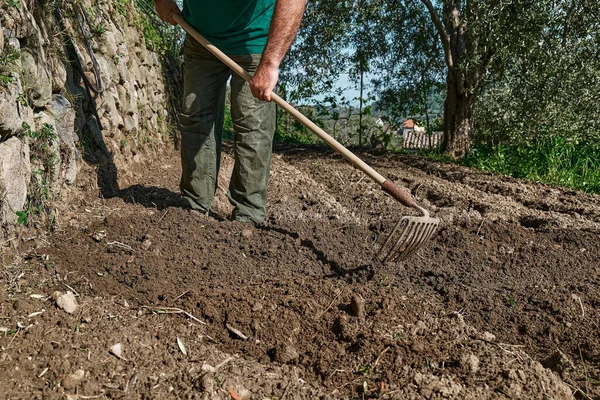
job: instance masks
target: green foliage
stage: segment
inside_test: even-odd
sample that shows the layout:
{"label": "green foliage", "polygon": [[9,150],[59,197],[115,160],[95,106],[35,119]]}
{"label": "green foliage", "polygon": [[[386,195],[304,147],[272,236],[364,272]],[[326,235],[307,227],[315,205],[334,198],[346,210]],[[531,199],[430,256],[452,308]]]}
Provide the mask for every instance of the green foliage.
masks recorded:
{"label": "green foliage", "polygon": [[118,13],[127,18],[129,13],[128,10],[128,4],[129,4],[128,0],[115,0],[113,3]]}
{"label": "green foliage", "polygon": [[6,87],[10,83],[12,83],[14,78],[13,74],[16,70],[16,63],[20,57],[20,52],[13,47],[9,45],[5,45],[4,49],[0,55],[0,87]]}
{"label": "green foliage", "polygon": [[[230,104],[228,100],[226,103],[224,116],[223,133],[223,140],[230,141],[234,139],[235,133],[233,129],[233,123],[231,114]],[[230,89],[228,88],[227,100],[229,98],[229,93]]]}
{"label": "green foliage", "polygon": [[21,9],[22,6],[20,1],[18,0],[7,0],[7,5],[10,7],[15,7],[19,9]]}
{"label": "green foliage", "polygon": [[28,213],[25,211],[18,211],[15,213],[17,216],[17,223],[21,225],[27,225],[28,221]]}
{"label": "green foliage", "polygon": [[0,74],[0,85],[1,87],[5,87],[10,83],[12,82],[12,76],[8,75]]}
{"label": "green foliage", "polygon": [[18,217],[17,222],[23,225],[27,225],[32,222],[32,217],[46,215],[52,220],[53,211],[50,205],[52,198],[49,185],[49,176],[53,168],[58,161],[58,155],[54,150],[53,144],[58,138],[53,126],[46,123],[43,124],[39,130],[34,130],[25,122],[23,121],[21,135],[30,138],[31,157],[32,161],[36,161],[41,164],[39,168],[32,170],[32,182],[28,189],[27,204],[25,210],[16,212]]}
{"label": "green foliage", "polygon": [[[320,139],[307,128],[299,122],[282,110],[278,110],[277,127],[274,140],[279,142],[303,144],[310,144],[323,143]],[[323,120],[319,116],[317,109],[315,107],[307,106],[297,106],[298,110],[310,119],[317,125],[326,130]]]}
{"label": "green foliage", "polygon": [[35,139],[33,143],[33,147],[34,151],[46,152],[51,146],[52,141],[56,140],[58,136],[55,131],[53,126],[43,122],[41,129],[37,131],[32,130],[30,126],[26,122],[22,122],[22,135]]}
{"label": "green foliage", "polygon": [[161,55],[166,55],[175,60],[180,60],[180,56],[178,50],[184,39],[184,31],[181,29],[162,22],[158,17],[154,10],[154,5],[152,1],[144,0],[140,0],[136,2],[137,8],[137,12],[135,18],[135,23],[142,32],[144,37],[146,46],[148,50],[153,51]]}
{"label": "green foliage", "polygon": [[159,53],[163,53],[167,50],[167,46],[159,29],[158,29],[152,24],[150,19],[143,14],[139,14],[139,22],[142,29],[146,45],[148,50],[155,51]]}
{"label": "green foliage", "polygon": [[600,145],[596,143],[580,143],[566,140],[560,137],[542,138],[527,144],[499,145],[491,147],[480,145],[476,145],[463,161],[465,165],[483,170],[500,173],[512,176],[570,188],[600,194]]}
{"label": "green foliage", "polygon": [[[340,74],[349,72],[354,83],[362,72],[368,71],[378,97],[376,108],[396,125],[407,116],[434,119],[442,115],[442,99],[446,97],[448,122],[429,128],[432,132],[442,127],[452,134],[459,124],[479,141],[485,140],[487,145],[531,140],[531,133],[546,128],[548,135],[580,140],[600,140],[600,117],[596,109],[600,96],[600,14],[595,0],[510,0],[496,1],[466,0],[462,2],[417,0],[359,1],[312,0],[308,2],[306,14],[297,40],[285,62],[281,80],[288,86],[287,98],[295,103],[324,92],[340,96],[334,86]],[[457,139],[455,135],[447,135],[452,140],[468,144],[470,140]],[[461,125],[464,117],[470,122]],[[462,151],[452,152],[461,156]]]}
{"label": "green foliage", "polygon": [[600,19],[596,3],[588,0],[574,1],[561,0],[555,6],[545,8],[543,28],[531,35],[536,40],[528,40],[505,57],[506,62],[493,66],[488,85],[481,95],[481,100],[476,110],[475,129],[475,140],[490,145],[531,142],[538,139],[538,133],[543,132],[545,137],[562,137],[571,141],[598,141],[600,137],[600,115],[597,110],[600,97],[600,58],[598,52],[600,41]]}
{"label": "green foliage", "polygon": [[371,364],[365,364],[359,368],[359,372],[366,376],[371,375],[373,372],[373,368]]}

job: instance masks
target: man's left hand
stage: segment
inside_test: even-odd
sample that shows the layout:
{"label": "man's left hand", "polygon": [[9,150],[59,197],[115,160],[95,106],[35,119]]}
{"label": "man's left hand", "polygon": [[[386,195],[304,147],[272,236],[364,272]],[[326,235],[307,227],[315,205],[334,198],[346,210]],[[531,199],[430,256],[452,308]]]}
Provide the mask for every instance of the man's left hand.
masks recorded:
{"label": "man's left hand", "polygon": [[277,83],[279,75],[277,67],[267,65],[261,62],[258,67],[253,77],[250,82],[250,88],[253,96],[260,100],[270,102],[272,93]]}

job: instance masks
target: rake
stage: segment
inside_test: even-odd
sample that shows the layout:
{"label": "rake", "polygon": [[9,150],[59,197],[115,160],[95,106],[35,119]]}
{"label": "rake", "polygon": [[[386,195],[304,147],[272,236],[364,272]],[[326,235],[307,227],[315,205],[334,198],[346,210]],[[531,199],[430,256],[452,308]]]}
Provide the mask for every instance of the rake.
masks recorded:
{"label": "rake", "polygon": [[[378,258],[385,262],[392,262],[402,260],[418,249],[436,233],[441,220],[430,216],[428,211],[418,205],[409,193],[397,187],[394,183],[387,179],[376,171],[288,103],[273,92],[271,97],[273,101],[305,126],[332,148],[377,183],[386,192],[403,205],[417,210],[422,216],[404,216],[396,224],[378,252]],[[252,76],[240,66],[201,35],[178,14],[173,14],[172,18],[189,34],[238,75],[247,81],[251,80]]]}

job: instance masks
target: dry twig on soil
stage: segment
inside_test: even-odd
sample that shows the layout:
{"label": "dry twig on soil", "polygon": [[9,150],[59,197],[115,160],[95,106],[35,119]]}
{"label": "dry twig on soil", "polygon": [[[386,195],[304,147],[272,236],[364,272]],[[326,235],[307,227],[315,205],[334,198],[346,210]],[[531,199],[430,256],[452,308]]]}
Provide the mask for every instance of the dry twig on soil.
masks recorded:
{"label": "dry twig on soil", "polygon": [[342,288],[337,294],[336,296],[331,302],[325,310],[321,313],[317,319],[319,319],[330,309],[340,296],[342,293],[344,289]]}
{"label": "dry twig on soil", "polygon": [[208,325],[207,323],[197,318],[188,312],[184,310],[178,308],[168,307],[156,307],[142,306],[142,308],[146,308],[151,310],[155,313],[160,314],[183,314],[187,316],[191,319],[199,323],[204,325]]}
{"label": "dry twig on soil", "polygon": [[99,398],[105,395],[105,393],[103,390],[102,393],[97,395],[91,396],[78,395],[78,398],[81,399],[94,399]]}
{"label": "dry twig on soil", "polygon": [[387,346],[384,350],[380,352],[373,365],[375,367],[377,366],[381,358],[386,352],[390,350],[391,347]]}
{"label": "dry twig on soil", "polygon": [[80,295],[75,289],[63,282],[60,282],[69,289],[72,290],[75,295],[75,296],[80,297],[81,297]]}
{"label": "dry twig on soil", "polygon": [[158,224],[162,221],[169,211],[169,210],[168,208],[165,212],[157,222],[156,224]]}
{"label": "dry twig on soil", "polygon": [[128,245],[125,244],[120,242],[113,241],[111,242],[107,242],[106,245],[109,246],[115,246],[129,251],[134,252],[134,249]]}
{"label": "dry twig on soil", "polygon": [[217,370],[225,365],[231,361],[235,359],[235,357],[234,356],[230,356],[220,363],[215,366],[215,370]]}
{"label": "dry twig on soil", "polygon": [[227,322],[226,327],[227,329],[238,337],[243,340],[247,340],[248,338],[248,336],[244,335],[242,332],[237,329],[233,327],[229,324]]}

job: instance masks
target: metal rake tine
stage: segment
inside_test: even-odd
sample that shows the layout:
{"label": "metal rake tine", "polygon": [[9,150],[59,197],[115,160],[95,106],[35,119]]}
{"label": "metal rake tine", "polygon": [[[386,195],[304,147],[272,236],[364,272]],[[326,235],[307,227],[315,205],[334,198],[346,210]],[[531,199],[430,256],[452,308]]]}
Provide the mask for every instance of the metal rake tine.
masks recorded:
{"label": "metal rake tine", "polygon": [[412,221],[411,230],[401,243],[402,237],[398,241],[399,246],[396,247],[394,256],[389,259],[393,262],[397,261],[405,254],[409,251],[414,243],[418,240],[419,236],[419,223],[415,221]]}
{"label": "metal rake tine", "polygon": [[429,233],[426,239],[424,240],[426,241],[430,240],[438,229],[439,227],[439,222],[435,223],[432,223],[431,226]]}
{"label": "metal rake tine", "polygon": [[383,244],[380,251],[378,255],[379,256],[383,253],[388,244],[392,239],[392,238],[401,225],[404,218],[401,219],[396,223],[394,227]]}
{"label": "metal rake tine", "polygon": [[421,223],[417,222],[416,224],[421,224],[423,225],[422,229],[419,228],[422,234],[415,240],[411,243],[406,246],[402,251],[397,253],[395,257],[390,260],[396,262],[402,260],[406,258],[415,251],[419,248],[431,238],[436,231],[438,227],[438,222],[425,222]]}
{"label": "metal rake tine", "polygon": [[413,221],[413,230],[411,233],[412,235],[405,242],[403,246],[398,249],[392,261],[396,262],[405,258],[417,247],[423,242],[423,237],[425,233],[425,227],[422,222]]}
{"label": "metal rake tine", "polygon": [[423,237],[420,242],[419,247],[429,241],[430,239],[437,230],[438,225],[435,223],[428,223],[428,226],[424,229],[425,233]]}
{"label": "metal rake tine", "polygon": [[437,228],[437,224],[432,222],[425,222],[423,228],[423,234],[419,239],[418,243],[415,243],[414,248],[409,251],[407,251],[407,255],[411,253],[419,248],[427,242],[431,237]]}
{"label": "metal rake tine", "polygon": [[[410,230],[412,221],[408,219],[407,220],[407,224],[399,238],[391,247],[387,253],[386,257],[384,258],[384,262],[388,262],[392,258],[395,253],[395,249],[399,247],[397,246],[402,244],[401,243],[404,238],[409,231]],[[393,235],[391,234],[390,233],[389,239],[391,239]],[[400,224],[403,220],[403,219],[397,223]]]}
{"label": "metal rake tine", "polygon": [[398,230],[404,220],[404,218],[401,219],[401,220],[397,222],[392,230],[388,235],[380,250],[377,257],[381,259],[381,256],[384,255],[383,260],[385,263],[385,260],[389,254],[389,251],[386,251],[387,248],[389,243],[391,242],[393,237]]}
{"label": "metal rake tine", "polygon": [[418,235],[419,231],[418,229],[419,223],[412,219],[407,227],[407,234],[401,237],[397,240],[396,244],[392,250],[391,249],[392,253],[388,259],[388,261],[397,261],[400,255],[405,254],[408,248],[418,239]]}
{"label": "metal rake tine", "polygon": [[423,239],[426,233],[427,227],[424,223],[420,222],[414,222],[413,231],[414,233],[410,241],[407,240],[403,250],[398,252],[395,257],[393,261],[401,260],[405,258],[409,255],[425,241]]}

